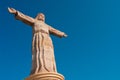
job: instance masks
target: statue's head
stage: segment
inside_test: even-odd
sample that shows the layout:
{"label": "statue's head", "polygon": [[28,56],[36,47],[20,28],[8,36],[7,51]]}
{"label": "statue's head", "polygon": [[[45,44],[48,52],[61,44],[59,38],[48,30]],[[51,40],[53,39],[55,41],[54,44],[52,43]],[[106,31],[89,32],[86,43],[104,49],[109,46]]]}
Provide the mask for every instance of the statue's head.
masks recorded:
{"label": "statue's head", "polygon": [[44,22],[45,20],[45,15],[43,13],[39,13],[36,17],[35,19],[39,20]]}

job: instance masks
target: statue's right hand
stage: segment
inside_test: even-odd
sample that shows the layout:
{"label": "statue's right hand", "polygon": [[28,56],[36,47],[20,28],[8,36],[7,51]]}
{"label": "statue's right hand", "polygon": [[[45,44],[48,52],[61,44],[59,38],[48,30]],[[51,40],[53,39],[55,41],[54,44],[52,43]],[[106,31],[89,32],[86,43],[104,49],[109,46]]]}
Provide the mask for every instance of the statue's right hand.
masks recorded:
{"label": "statue's right hand", "polygon": [[8,11],[13,14],[16,14],[17,11],[13,8],[9,8],[8,6]]}

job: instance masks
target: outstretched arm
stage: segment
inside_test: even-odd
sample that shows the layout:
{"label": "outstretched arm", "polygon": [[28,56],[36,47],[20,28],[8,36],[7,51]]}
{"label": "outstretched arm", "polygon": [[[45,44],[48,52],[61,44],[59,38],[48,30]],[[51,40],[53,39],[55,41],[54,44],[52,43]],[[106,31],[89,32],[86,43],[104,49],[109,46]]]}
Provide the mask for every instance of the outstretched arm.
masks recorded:
{"label": "outstretched arm", "polygon": [[32,18],[26,15],[25,15],[22,13],[18,11],[13,8],[9,8],[8,6],[8,11],[12,14],[14,14],[16,19],[20,20],[27,24],[31,26],[33,25],[35,20]]}
{"label": "outstretched arm", "polygon": [[53,28],[54,27],[49,26],[49,30],[50,34],[52,34],[59,37],[67,37],[67,35],[65,33]]}

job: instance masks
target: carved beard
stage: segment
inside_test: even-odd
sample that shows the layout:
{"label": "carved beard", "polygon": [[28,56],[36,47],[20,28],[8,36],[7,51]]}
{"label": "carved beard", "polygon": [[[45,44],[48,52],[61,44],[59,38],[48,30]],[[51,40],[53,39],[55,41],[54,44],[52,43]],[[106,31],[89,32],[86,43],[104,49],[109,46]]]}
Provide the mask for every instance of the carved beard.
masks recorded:
{"label": "carved beard", "polygon": [[37,19],[44,22],[45,21],[44,18],[39,18]]}

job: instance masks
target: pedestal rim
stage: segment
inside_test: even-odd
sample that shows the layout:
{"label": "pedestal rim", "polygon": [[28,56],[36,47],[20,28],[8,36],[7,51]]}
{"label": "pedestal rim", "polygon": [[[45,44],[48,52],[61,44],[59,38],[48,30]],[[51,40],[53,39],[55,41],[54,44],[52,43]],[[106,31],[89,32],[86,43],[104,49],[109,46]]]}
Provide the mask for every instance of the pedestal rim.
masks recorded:
{"label": "pedestal rim", "polygon": [[31,75],[24,80],[34,80],[34,77],[36,79],[41,78],[50,77],[53,78],[51,77],[55,78],[58,78],[60,80],[64,80],[64,76],[62,74],[55,72],[42,72],[44,73],[39,73]]}

